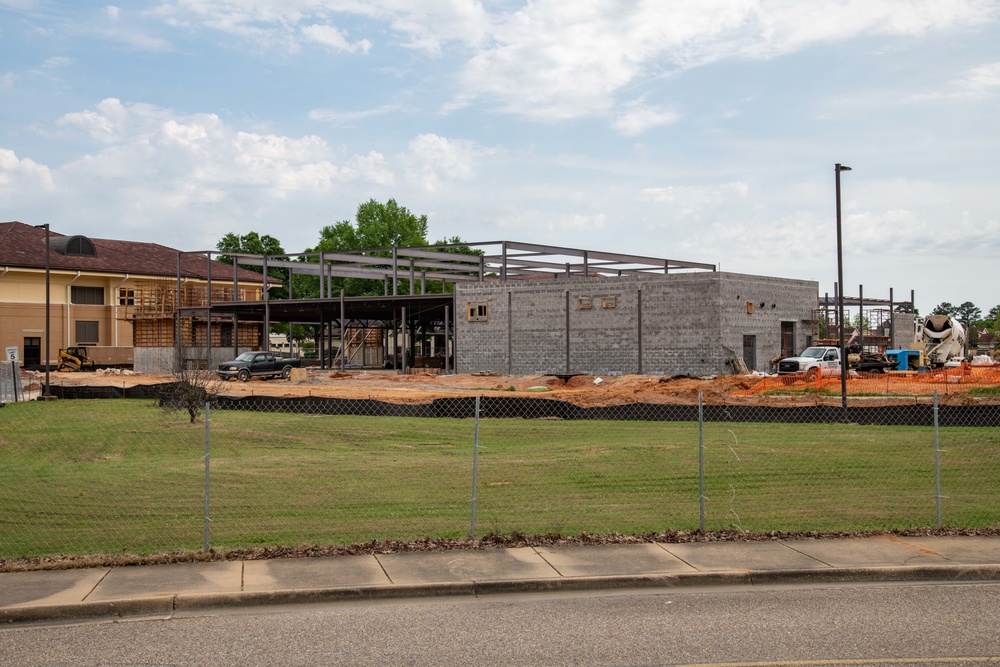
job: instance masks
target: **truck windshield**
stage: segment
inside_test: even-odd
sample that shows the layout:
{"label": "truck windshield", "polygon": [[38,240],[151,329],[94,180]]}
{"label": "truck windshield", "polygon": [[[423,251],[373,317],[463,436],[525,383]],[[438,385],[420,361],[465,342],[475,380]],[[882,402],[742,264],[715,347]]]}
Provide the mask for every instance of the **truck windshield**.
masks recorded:
{"label": "truck windshield", "polygon": [[821,359],[823,358],[827,348],[811,347],[806,349],[802,352],[800,356],[803,357]]}
{"label": "truck windshield", "polygon": [[246,352],[239,355],[235,360],[240,361],[253,362],[254,358],[257,353],[255,352]]}

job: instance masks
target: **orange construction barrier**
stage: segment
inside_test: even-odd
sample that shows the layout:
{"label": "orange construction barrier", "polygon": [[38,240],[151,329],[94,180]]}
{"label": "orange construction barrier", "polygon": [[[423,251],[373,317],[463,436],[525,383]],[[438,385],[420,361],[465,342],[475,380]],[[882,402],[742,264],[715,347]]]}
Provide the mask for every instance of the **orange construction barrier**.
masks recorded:
{"label": "orange construction barrier", "polygon": [[[936,390],[941,394],[965,392],[977,387],[1000,387],[1000,364],[989,366],[976,366],[966,362],[955,368],[941,368],[916,371],[891,371],[879,374],[850,372],[847,383],[847,394],[910,395],[930,395]],[[811,382],[803,375],[767,376],[750,388],[732,392],[733,396],[748,396],[784,390],[807,392],[840,393],[840,376],[821,378]]]}

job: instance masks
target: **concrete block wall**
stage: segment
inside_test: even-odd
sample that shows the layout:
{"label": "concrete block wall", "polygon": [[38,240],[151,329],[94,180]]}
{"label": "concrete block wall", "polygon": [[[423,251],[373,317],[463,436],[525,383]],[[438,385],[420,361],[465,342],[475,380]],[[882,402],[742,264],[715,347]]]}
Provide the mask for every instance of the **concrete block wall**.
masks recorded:
{"label": "concrete block wall", "polygon": [[[770,361],[781,354],[781,325],[784,321],[794,326],[794,352],[799,352],[807,346],[807,338],[812,332],[811,318],[818,302],[818,282],[738,274],[721,274],[721,347],[728,357],[743,358],[743,335],[756,336],[756,370],[770,371]],[[747,304],[753,304],[751,313]]]}
{"label": "concrete block wall", "polygon": [[720,348],[720,303],[719,292],[722,274],[715,272],[643,277],[641,283],[643,312],[643,373],[648,374],[713,374],[725,372],[726,355]]}
{"label": "concrete block wall", "polygon": [[[456,322],[456,371],[463,373],[491,371],[507,374],[577,373],[586,375],[638,373],[653,374],[703,374],[732,372],[731,358],[742,358],[743,334],[757,335],[758,359],[770,360],[780,349],[780,322],[794,321],[797,347],[804,346],[810,318],[817,302],[818,286],[816,282],[712,272],[542,281],[516,281],[459,285],[456,294],[456,308],[461,315]],[[463,312],[468,303],[487,303],[488,321],[469,321]],[[753,314],[747,314],[746,302],[753,300],[756,305]]]}

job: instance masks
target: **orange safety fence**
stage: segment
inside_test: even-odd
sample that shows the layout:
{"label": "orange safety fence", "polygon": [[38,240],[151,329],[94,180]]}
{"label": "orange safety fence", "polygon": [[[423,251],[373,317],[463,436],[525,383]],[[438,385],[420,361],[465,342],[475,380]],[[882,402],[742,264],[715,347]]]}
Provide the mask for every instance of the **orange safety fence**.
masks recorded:
{"label": "orange safety fence", "polygon": [[[847,393],[856,395],[867,394],[900,395],[931,395],[936,389],[939,394],[960,393],[979,387],[1000,387],[1000,364],[981,366],[964,363],[954,368],[942,368],[908,371],[890,371],[883,373],[860,373],[850,370],[847,382]],[[841,379],[839,375],[810,381],[803,374],[766,377],[752,387],[732,392],[733,396],[750,396],[779,390],[818,391],[825,393],[840,393]]]}

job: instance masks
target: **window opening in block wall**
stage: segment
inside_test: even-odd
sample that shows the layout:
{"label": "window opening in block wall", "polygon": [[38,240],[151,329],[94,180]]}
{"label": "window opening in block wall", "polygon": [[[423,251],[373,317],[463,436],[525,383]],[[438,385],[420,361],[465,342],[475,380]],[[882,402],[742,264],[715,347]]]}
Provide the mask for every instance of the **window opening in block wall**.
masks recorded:
{"label": "window opening in block wall", "polygon": [[467,302],[467,321],[488,321],[488,302]]}
{"label": "window opening in block wall", "polygon": [[617,296],[608,296],[602,298],[602,308],[607,309],[613,309],[617,307]]}
{"label": "window opening in block wall", "polygon": [[578,301],[579,303],[579,309],[593,309],[593,297],[580,297]]}

